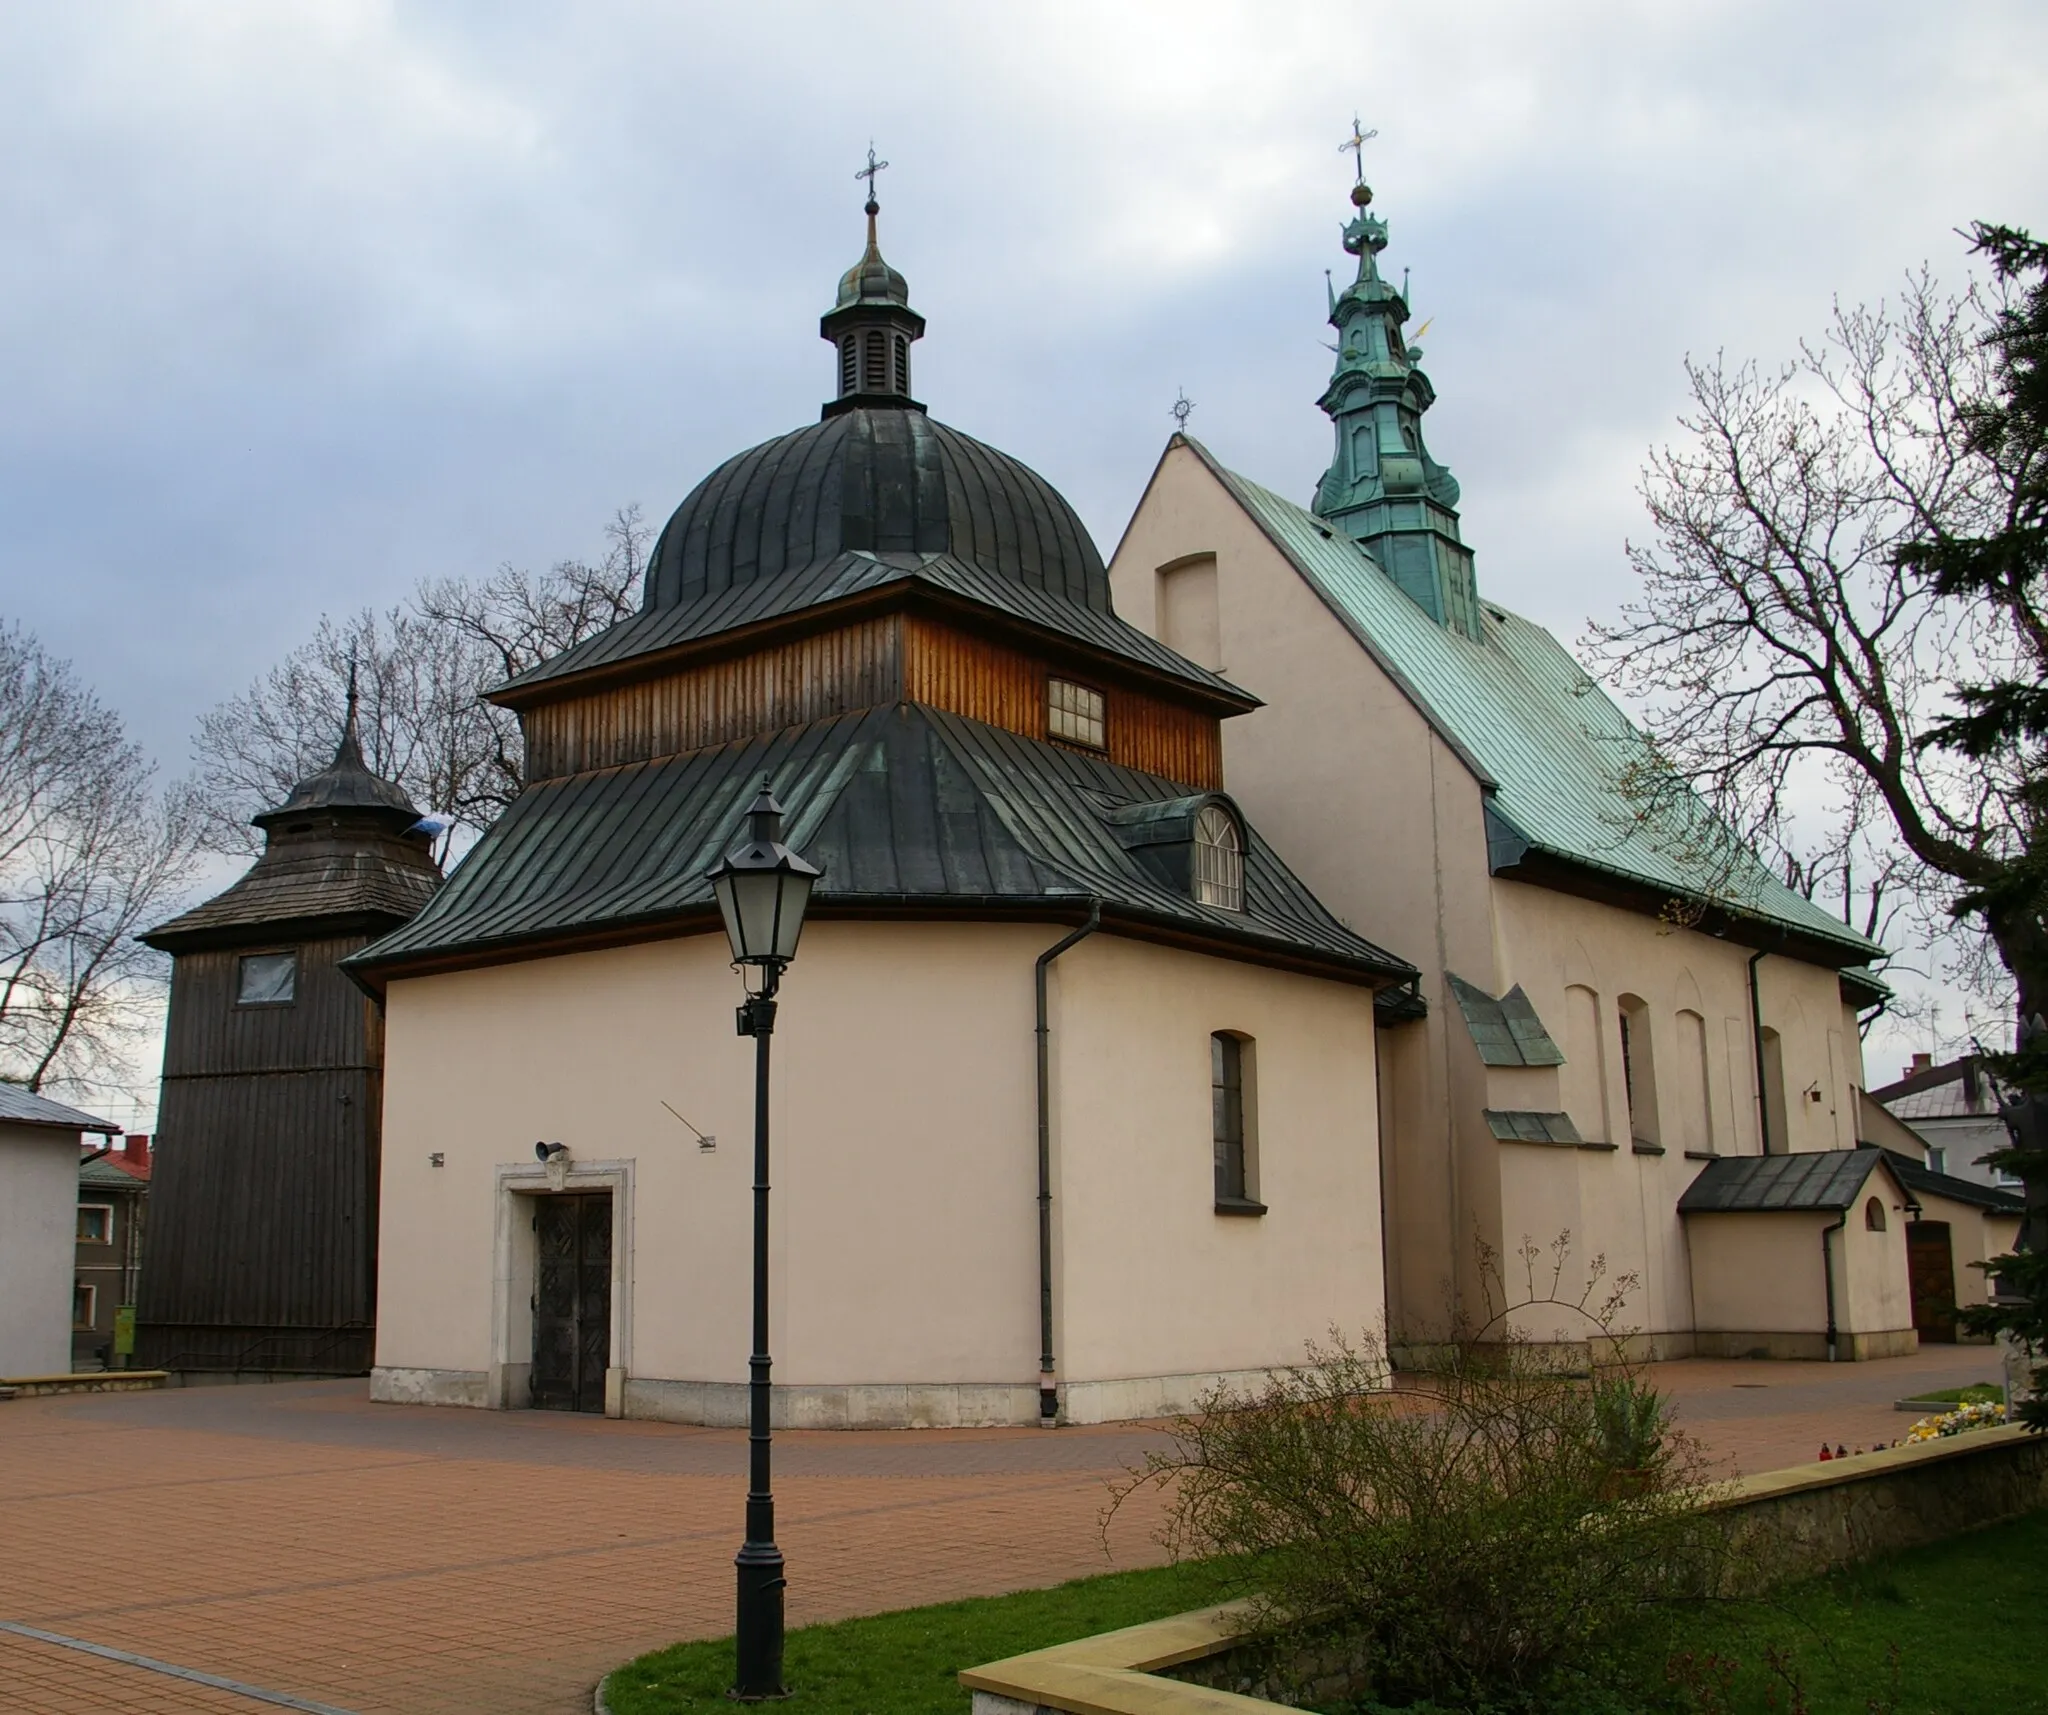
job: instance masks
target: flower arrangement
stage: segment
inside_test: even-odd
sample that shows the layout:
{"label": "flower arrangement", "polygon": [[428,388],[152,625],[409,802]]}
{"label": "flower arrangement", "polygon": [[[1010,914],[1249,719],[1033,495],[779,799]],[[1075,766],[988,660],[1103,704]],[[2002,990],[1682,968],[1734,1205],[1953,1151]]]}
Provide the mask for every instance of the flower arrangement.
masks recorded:
{"label": "flower arrangement", "polygon": [[1916,1443],[1955,1435],[1970,1430],[1999,1425],[2007,1420],[2006,1406],[1999,1402],[1965,1404],[1954,1410],[1920,1419],[1908,1431],[1906,1441]]}

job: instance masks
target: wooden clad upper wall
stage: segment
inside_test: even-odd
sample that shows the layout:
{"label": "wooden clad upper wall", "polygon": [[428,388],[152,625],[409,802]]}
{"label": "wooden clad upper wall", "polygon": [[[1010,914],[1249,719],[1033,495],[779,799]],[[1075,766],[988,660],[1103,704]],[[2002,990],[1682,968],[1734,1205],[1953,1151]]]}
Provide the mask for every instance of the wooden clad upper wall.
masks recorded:
{"label": "wooden clad upper wall", "polygon": [[895,700],[900,694],[900,616],[886,615],[726,659],[532,708],[523,714],[529,779],[541,780],[672,755],[780,729],[837,713]]}
{"label": "wooden clad upper wall", "polygon": [[[904,694],[909,698],[1039,740],[1047,740],[1047,681],[1053,670],[1044,658],[917,614],[905,617]],[[1221,788],[1220,722],[1216,717],[1104,679],[1086,670],[1072,670],[1067,676],[1105,692],[1107,750],[1111,761],[1200,789]]]}
{"label": "wooden clad upper wall", "polygon": [[[373,1007],[361,990],[338,969],[338,961],[367,945],[366,935],[358,934],[297,942],[290,937],[241,949],[195,951],[179,955],[174,961],[164,1064],[165,1078],[322,1069],[340,1070],[374,1065],[381,1055],[381,1031],[373,1038]],[[241,953],[289,949],[298,952],[294,999],[289,1005],[237,1005]]]}
{"label": "wooden clad upper wall", "polygon": [[[678,754],[901,699],[945,709],[1037,740],[1047,739],[1047,659],[1032,652],[920,614],[890,614],[729,658],[524,710],[529,779],[542,780]],[[1219,719],[1111,681],[1091,671],[1074,670],[1072,676],[1105,692],[1109,759],[1199,789],[1221,788]]]}

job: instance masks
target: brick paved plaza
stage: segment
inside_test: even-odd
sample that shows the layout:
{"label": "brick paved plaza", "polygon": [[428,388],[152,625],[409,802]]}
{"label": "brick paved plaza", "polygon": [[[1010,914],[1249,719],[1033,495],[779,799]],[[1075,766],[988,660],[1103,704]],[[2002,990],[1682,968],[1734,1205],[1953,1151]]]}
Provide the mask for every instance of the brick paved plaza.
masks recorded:
{"label": "brick paved plaza", "polygon": [[[14,1401],[0,1406],[0,1619],[358,1715],[382,1711],[563,1712],[587,1710],[594,1680],[624,1658],[671,1640],[727,1631],[744,1480],[744,1440],[738,1433],[535,1413],[490,1413],[369,1405],[365,1383],[352,1381]],[[1104,1546],[1097,1524],[1107,1480],[1156,1440],[1156,1429],[782,1434],[776,1442],[781,1541],[791,1561],[791,1624],[1031,1586],[1158,1559],[1149,1509],[1123,1517]],[[1890,1409],[1897,1396],[1992,1376],[1988,1350],[1950,1347],[1863,1365],[1696,1362],[1660,1366],[1655,1376],[1718,1458],[1752,1473],[1811,1459],[1823,1439],[1866,1445],[1901,1434],[1911,1419]],[[256,1711],[267,1705],[242,1695],[0,1630],[0,1703],[25,1715],[107,1710]]]}

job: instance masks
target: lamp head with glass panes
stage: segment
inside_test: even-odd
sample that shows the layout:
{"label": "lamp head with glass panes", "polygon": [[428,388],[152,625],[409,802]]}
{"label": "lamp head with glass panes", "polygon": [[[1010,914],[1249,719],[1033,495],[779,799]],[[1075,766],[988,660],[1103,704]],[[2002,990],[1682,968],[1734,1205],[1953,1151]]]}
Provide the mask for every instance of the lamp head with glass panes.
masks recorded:
{"label": "lamp head with glass panes", "polygon": [[781,842],[783,810],[767,781],[748,809],[746,834],[709,873],[736,966],[758,968],[770,986],[794,956],[812,889],[821,871]]}

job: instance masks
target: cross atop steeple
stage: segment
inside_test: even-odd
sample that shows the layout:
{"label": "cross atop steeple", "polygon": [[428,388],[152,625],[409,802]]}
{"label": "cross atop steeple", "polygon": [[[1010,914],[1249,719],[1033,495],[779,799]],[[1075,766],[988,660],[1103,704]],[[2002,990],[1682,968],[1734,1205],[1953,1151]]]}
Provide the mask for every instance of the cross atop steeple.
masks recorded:
{"label": "cross atop steeple", "polygon": [[868,193],[864,212],[868,215],[871,221],[879,211],[875,181],[879,173],[889,167],[890,163],[884,160],[878,160],[872,139],[867,151],[867,165],[854,174],[855,179],[866,181]]}
{"label": "cross atop steeple", "polygon": [[1368,130],[1362,128],[1358,116],[1354,114],[1352,135],[1338,146],[1340,152],[1353,152],[1356,158],[1357,184],[1364,187],[1363,166],[1363,145],[1378,135],[1377,128]]}

